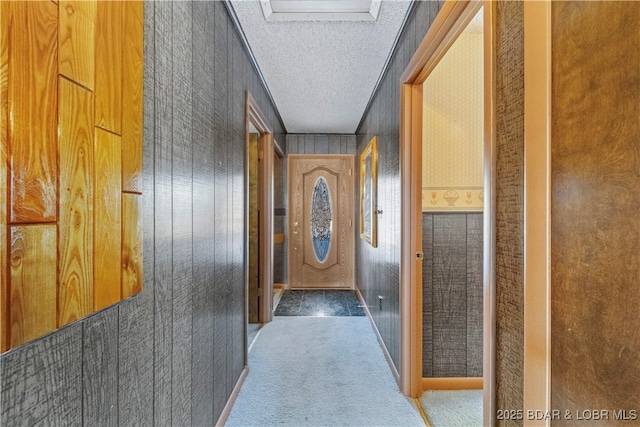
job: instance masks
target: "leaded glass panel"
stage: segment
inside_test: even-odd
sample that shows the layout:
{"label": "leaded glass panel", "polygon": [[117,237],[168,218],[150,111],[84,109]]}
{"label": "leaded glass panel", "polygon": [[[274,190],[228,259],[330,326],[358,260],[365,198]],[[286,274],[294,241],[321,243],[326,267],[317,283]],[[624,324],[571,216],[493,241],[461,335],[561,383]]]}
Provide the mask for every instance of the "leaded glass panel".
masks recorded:
{"label": "leaded glass panel", "polygon": [[332,209],[329,191],[325,178],[319,177],[313,190],[310,216],[311,236],[314,250],[317,258],[320,262],[324,262],[327,256],[331,244],[332,220]]}

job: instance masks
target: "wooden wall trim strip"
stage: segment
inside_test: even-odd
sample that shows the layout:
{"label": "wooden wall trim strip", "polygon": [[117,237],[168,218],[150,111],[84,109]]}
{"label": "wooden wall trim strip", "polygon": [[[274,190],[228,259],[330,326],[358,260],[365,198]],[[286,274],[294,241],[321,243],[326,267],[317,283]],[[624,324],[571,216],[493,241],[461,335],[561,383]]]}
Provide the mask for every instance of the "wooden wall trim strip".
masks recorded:
{"label": "wooden wall trim strip", "polygon": [[225,405],[219,418],[216,423],[216,427],[223,427],[230,414],[234,404],[236,400],[249,371],[249,367],[245,366],[241,373],[239,378],[230,396]]}
{"label": "wooden wall trim strip", "polygon": [[444,377],[442,378],[422,378],[422,387],[424,391],[431,390],[483,390],[483,377]]}
{"label": "wooden wall trim strip", "polygon": [[484,301],[483,308],[483,384],[486,391],[483,396],[483,425],[488,426],[494,425],[495,403],[495,375],[496,325],[495,303],[496,299],[495,271],[496,237],[496,120],[496,76],[495,67],[496,49],[495,24],[496,9],[494,1],[484,1],[484,47],[485,63],[484,74],[485,96],[484,105],[485,109],[484,120],[485,136],[484,175],[484,199],[485,213],[483,217],[483,297]]}
{"label": "wooden wall trim strip", "polygon": [[[551,394],[550,303],[551,299],[550,280],[550,256],[551,190],[550,181],[551,71],[551,1],[524,2],[524,65],[525,79],[524,83],[525,175],[525,197],[524,304],[524,365],[523,376],[524,410],[540,410],[546,412],[551,409]],[[550,420],[529,420],[531,426],[549,426]]]}

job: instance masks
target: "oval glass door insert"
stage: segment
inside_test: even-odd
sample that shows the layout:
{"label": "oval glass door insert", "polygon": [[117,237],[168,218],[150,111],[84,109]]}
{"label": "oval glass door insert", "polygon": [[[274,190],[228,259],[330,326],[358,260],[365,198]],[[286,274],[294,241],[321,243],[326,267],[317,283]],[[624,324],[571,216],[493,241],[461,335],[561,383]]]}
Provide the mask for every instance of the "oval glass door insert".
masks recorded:
{"label": "oval glass door insert", "polygon": [[315,185],[312,197],[310,217],[311,237],[315,254],[319,262],[325,262],[331,244],[332,218],[332,209],[328,186],[324,178],[320,176]]}

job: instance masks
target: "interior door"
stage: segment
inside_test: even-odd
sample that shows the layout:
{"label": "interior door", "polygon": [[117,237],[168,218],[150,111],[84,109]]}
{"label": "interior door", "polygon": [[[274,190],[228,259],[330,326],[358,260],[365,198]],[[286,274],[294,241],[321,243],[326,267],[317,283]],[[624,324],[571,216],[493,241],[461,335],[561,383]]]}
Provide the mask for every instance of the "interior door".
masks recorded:
{"label": "interior door", "polygon": [[350,155],[289,155],[289,197],[290,201],[289,236],[289,284],[291,288],[354,288],[354,176],[353,171],[354,157]]}

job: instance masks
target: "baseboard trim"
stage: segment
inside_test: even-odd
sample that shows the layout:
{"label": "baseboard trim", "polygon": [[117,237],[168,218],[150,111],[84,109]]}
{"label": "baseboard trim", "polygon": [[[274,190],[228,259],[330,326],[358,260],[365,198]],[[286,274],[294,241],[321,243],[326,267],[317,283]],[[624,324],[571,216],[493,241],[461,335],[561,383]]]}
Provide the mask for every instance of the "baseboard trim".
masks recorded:
{"label": "baseboard trim", "polygon": [[483,390],[483,377],[443,377],[441,378],[422,378],[422,385],[423,391],[432,390]]}
{"label": "baseboard trim", "polygon": [[226,423],[227,419],[236,400],[242,386],[248,374],[249,369],[248,366],[245,366],[225,406],[217,422],[216,423],[216,427],[223,427]]}
{"label": "baseboard trim", "polygon": [[366,315],[370,322],[373,330],[376,336],[378,342],[381,347],[386,360],[397,383],[400,388],[400,376],[391,356],[373,319],[366,303],[358,287],[355,287],[356,294],[361,303]]}

